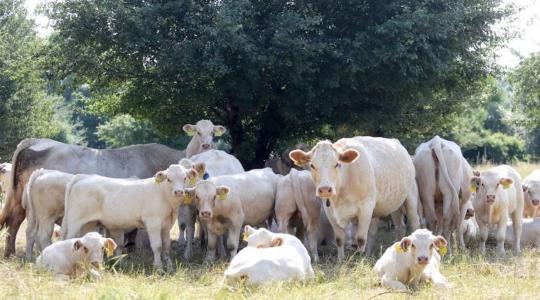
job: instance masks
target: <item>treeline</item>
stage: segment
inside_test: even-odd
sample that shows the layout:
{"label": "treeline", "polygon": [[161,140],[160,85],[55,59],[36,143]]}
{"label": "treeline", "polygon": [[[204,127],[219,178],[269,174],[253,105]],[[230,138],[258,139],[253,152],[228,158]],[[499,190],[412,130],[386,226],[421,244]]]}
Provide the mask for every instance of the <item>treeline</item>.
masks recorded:
{"label": "treeline", "polygon": [[539,56],[528,58],[511,75],[499,72],[489,59],[505,37],[493,30],[493,25],[512,14],[512,10],[495,0],[294,1],[260,0],[198,1],[53,1],[43,8],[54,27],[53,35],[40,39],[32,29],[21,0],[4,0],[0,5],[0,160],[10,156],[19,140],[26,137],[47,137],[66,142],[98,147],[117,147],[133,143],[160,142],[179,148],[185,147],[187,139],[181,131],[182,125],[206,118],[228,127],[225,143],[247,168],[260,166],[268,156],[300,141],[310,143],[321,138],[336,139],[343,136],[368,135],[399,138],[412,152],[418,143],[437,133],[462,144],[466,156],[472,160],[503,162],[518,159],[535,159],[540,155],[538,122],[539,96]]}

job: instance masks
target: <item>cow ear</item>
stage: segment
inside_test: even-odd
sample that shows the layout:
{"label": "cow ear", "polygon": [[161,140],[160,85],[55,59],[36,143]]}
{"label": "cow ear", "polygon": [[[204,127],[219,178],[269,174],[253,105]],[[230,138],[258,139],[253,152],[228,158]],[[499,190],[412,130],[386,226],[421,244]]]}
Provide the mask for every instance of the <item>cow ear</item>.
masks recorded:
{"label": "cow ear", "polygon": [[298,149],[296,150],[294,150],[289,153],[289,157],[294,163],[296,165],[301,167],[309,163],[311,159],[311,158],[310,154]]}
{"label": "cow ear", "polygon": [[230,192],[230,188],[226,186],[220,186],[216,188],[216,193],[218,200],[222,200],[222,201],[227,199],[228,193]]}
{"label": "cow ear", "polygon": [[412,243],[412,240],[410,238],[406,237],[404,237],[400,242],[399,246],[403,252],[407,252],[409,248]]}
{"label": "cow ear", "polygon": [[527,192],[528,191],[528,187],[526,185],[522,185],[522,188],[523,192]]}
{"label": "cow ear", "polygon": [[82,246],[83,248],[83,242],[82,244],[81,240],[77,239],[79,240],[76,240],[73,246],[74,251],[76,251],[80,249]]}
{"label": "cow ear", "polygon": [[186,180],[185,178],[186,184],[190,187],[191,187],[195,186],[199,177],[198,172],[194,169],[189,169],[187,173]]}
{"label": "cow ear", "polygon": [[160,183],[166,179],[167,177],[166,173],[164,171],[160,171],[156,173],[154,177],[156,182],[156,183]]}
{"label": "cow ear", "polygon": [[185,169],[189,169],[193,167],[193,164],[191,160],[187,158],[183,158],[183,159],[179,161],[179,164],[185,168]]}
{"label": "cow ear", "polygon": [[359,154],[357,150],[352,149],[348,149],[340,153],[339,154],[339,161],[343,163],[353,163],[359,156]]}
{"label": "cow ear", "polygon": [[244,228],[244,232],[248,234],[248,236],[252,234],[256,231],[256,229],[249,225],[246,225]]}
{"label": "cow ear", "polygon": [[7,172],[6,168],[2,165],[0,165],[0,174],[5,174]]}
{"label": "cow ear", "polygon": [[472,178],[471,179],[471,192],[476,193],[481,183],[481,179],[478,177],[474,177]]}
{"label": "cow ear", "polygon": [[195,197],[196,192],[196,188],[194,187],[190,188],[185,188],[183,192],[183,204],[186,205],[191,205],[192,202]]}
{"label": "cow ear", "polygon": [[185,131],[188,136],[192,136],[196,135],[197,131],[196,130],[196,126],[189,124],[187,124],[183,126],[183,130]]}
{"label": "cow ear", "polygon": [[117,248],[117,245],[114,240],[110,238],[106,238],[105,240],[104,238],[104,247],[106,252],[106,256],[109,257],[113,255],[113,251]]}
{"label": "cow ear", "polygon": [[203,162],[198,162],[200,163],[196,163],[193,167],[197,172],[200,179],[203,179],[206,169],[206,164]]}
{"label": "cow ear", "polygon": [[440,236],[436,236],[433,241],[434,245],[439,249],[443,249],[447,246],[447,242],[445,238],[444,237],[439,235]]}
{"label": "cow ear", "polygon": [[215,125],[213,129],[213,133],[215,137],[217,137],[221,136],[226,132],[226,128],[223,126],[219,125]]}
{"label": "cow ear", "polygon": [[503,188],[506,189],[511,188],[509,187],[513,184],[513,180],[510,178],[501,178],[499,182],[502,186],[503,184]]}
{"label": "cow ear", "polygon": [[481,174],[480,171],[476,170],[473,170],[473,175],[477,177],[480,177]]}
{"label": "cow ear", "polygon": [[279,237],[272,239],[272,240],[270,244],[270,247],[276,247],[281,246],[284,242],[282,238],[280,237]]}

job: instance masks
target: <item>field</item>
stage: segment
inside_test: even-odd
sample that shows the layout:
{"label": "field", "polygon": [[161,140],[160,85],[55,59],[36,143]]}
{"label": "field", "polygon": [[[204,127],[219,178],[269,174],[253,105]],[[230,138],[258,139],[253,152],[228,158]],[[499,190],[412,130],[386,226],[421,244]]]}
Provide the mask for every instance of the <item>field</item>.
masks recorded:
{"label": "field", "polygon": [[[303,283],[272,284],[258,288],[221,286],[222,275],[228,263],[222,261],[211,265],[201,263],[201,253],[192,264],[183,264],[180,258],[182,251],[175,247],[173,252],[178,264],[175,273],[163,275],[153,273],[151,269],[151,252],[147,251],[131,253],[120,262],[110,262],[107,266],[102,279],[98,281],[80,279],[69,282],[58,282],[50,275],[37,270],[32,264],[24,264],[21,260],[24,244],[24,227],[19,233],[17,247],[18,258],[0,261],[0,297],[5,299],[22,298],[47,299],[51,298],[106,299],[205,299],[209,298],[226,299],[250,298],[255,299],[324,299],[415,298],[491,299],[496,298],[538,298],[540,266],[540,254],[532,250],[525,250],[521,256],[512,256],[509,250],[506,257],[498,257],[489,251],[487,256],[481,256],[474,250],[463,252],[456,251],[453,256],[444,257],[441,271],[454,286],[448,290],[437,290],[428,285],[420,286],[405,293],[390,292],[380,287],[378,278],[371,269],[380,252],[391,243],[392,235],[385,226],[381,226],[379,246],[374,257],[364,257],[349,249],[347,262],[338,265],[334,260],[335,250],[332,246],[323,248],[322,264],[315,265],[316,278]],[[516,166],[523,176],[539,166],[521,163]],[[488,166],[479,166],[478,170],[486,170]]]}

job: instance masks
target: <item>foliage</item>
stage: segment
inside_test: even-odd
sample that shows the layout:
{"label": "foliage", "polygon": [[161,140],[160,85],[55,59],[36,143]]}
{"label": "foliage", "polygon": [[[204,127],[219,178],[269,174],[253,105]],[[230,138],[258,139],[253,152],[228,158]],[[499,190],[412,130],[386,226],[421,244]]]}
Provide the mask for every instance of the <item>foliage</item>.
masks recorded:
{"label": "foliage", "polygon": [[156,142],[158,139],[157,135],[150,122],[145,120],[143,121],[138,121],[129,115],[125,114],[123,115],[119,115],[104,124],[97,126],[97,135],[98,139],[104,142],[107,147],[115,148],[140,143],[149,143]]}
{"label": "foliage", "polygon": [[309,140],[326,134],[337,139],[339,132],[389,136],[406,136],[405,141],[411,143],[425,135],[434,133],[439,124],[445,124],[463,108],[462,97],[448,97],[466,93],[467,87],[487,73],[486,57],[500,38],[491,26],[505,15],[499,0],[346,1],[224,0],[151,2],[147,1],[85,1],[67,0],[51,2],[47,10],[57,32],[51,39],[48,62],[50,70],[58,79],[77,73],[76,82],[89,84],[96,99],[111,99],[115,101],[96,101],[92,107],[110,114],[126,113],[150,119],[158,128],[168,134],[178,134],[183,124],[206,117],[229,128],[232,150],[247,167],[260,165],[274,147],[302,139]]}

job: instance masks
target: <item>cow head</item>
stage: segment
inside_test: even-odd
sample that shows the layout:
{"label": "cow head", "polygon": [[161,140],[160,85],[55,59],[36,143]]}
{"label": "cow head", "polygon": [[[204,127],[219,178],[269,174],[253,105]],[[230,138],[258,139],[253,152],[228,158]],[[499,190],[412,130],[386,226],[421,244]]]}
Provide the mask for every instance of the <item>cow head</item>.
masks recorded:
{"label": "cow head", "polygon": [[180,202],[183,198],[184,190],[185,186],[194,185],[199,178],[197,171],[194,169],[187,169],[183,166],[179,164],[173,164],[166,170],[157,172],[155,176],[154,176],[156,183],[162,186],[170,192],[172,197],[176,198]]}
{"label": "cow head", "polygon": [[502,190],[511,188],[513,181],[511,178],[502,177],[496,172],[488,172],[490,171],[484,173],[479,176],[475,176],[471,178],[471,191],[476,193],[475,200],[478,203],[484,201],[489,205],[494,204],[497,199],[497,194]]}
{"label": "cow head", "polygon": [[199,181],[195,187],[185,189],[184,202],[185,205],[191,204],[193,202],[197,208],[199,212],[199,218],[202,220],[210,220],[213,216],[213,211],[215,206],[221,201],[227,201],[228,195],[230,191],[229,187],[225,186],[216,186],[213,182],[207,181]]}
{"label": "cow head", "polygon": [[434,236],[431,231],[424,229],[418,229],[409,236],[403,238],[396,246],[396,251],[406,253],[411,256],[414,263],[422,267],[427,266],[434,255],[437,257],[439,256],[438,251],[442,253],[446,251],[447,242],[443,236]]}
{"label": "cow head", "polygon": [[107,253],[107,256],[111,256],[113,252],[117,247],[116,243],[111,238],[105,238],[100,234],[96,232],[89,232],[81,238],[76,240],[73,245],[73,249],[74,255],[84,262],[89,262],[94,268],[100,269],[103,261],[103,257],[104,253]]}
{"label": "cow head", "polygon": [[291,159],[295,164],[300,166],[309,165],[312,177],[316,186],[316,195],[321,198],[328,199],[336,195],[337,191],[341,185],[339,173],[342,164],[346,164],[353,163],[357,159],[359,155],[358,151],[351,149],[347,149],[343,151],[337,148],[329,141],[321,141],[310,151],[306,153],[302,150],[292,150],[289,155]]}
{"label": "cow head", "polygon": [[540,182],[535,182],[533,181],[523,185],[522,187],[524,195],[524,198],[527,204],[536,207],[540,206]]}
{"label": "cow head", "polygon": [[256,229],[248,225],[244,226],[244,240],[248,242],[248,247],[264,248],[281,246],[283,243],[283,239],[270,231],[264,228]]}
{"label": "cow head", "polygon": [[[202,180],[206,171],[206,164],[203,162],[193,163],[190,159],[186,158],[184,158],[178,163],[181,165],[185,168],[188,169],[194,169],[196,170],[199,177],[197,179]],[[196,182],[192,181],[186,186],[190,187],[194,186]]]}
{"label": "cow head", "polygon": [[195,125],[187,124],[183,126],[183,130],[187,133],[187,135],[192,137],[190,144],[198,145],[198,149],[194,149],[195,153],[200,153],[213,148],[213,137],[218,137],[224,134],[226,131],[225,127],[220,125],[214,125],[211,121],[207,120],[199,120]]}

